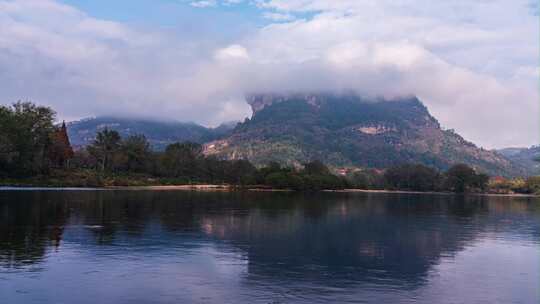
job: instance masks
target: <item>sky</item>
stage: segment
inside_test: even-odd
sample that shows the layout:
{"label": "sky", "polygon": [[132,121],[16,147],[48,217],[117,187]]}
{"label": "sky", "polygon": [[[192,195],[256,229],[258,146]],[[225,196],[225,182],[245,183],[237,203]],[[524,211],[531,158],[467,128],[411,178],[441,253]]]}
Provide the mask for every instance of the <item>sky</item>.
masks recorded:
{"label": "sky", "polygon": [[361,95],[390,98],[417,95],[445,128],[453,129],[481,147],[492,148],[527,146],[540,143],[540,116],[539,81],[540,45],[539,5],[533,0],[169,0],[0,0],[0,104],[6,105],[21,99],[55,108],[59,119],[72,120],[91,116],[110,115],[189,121],[211,126],[248,117],[251,111],[244,98],[246,94],[263,92],[308,92],[353,90]]}

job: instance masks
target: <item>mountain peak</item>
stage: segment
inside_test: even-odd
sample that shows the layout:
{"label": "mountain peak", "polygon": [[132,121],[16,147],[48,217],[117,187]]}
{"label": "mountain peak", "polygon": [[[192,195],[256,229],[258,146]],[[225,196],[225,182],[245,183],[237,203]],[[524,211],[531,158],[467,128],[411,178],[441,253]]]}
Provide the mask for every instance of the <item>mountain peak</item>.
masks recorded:
{"label": "mountain peak", "polygon": [[251,106],[254,114],[262,110],[267,106],[274,104],[293,100],[296,101],[303,101],[317,108],[329,95],[320,93],[319,94],[299,93],[278,94],[274,93],[268,94],[254,94],[247,97],[247,101]]}
{"label": "mountain peak", "polygon": [[246,98],[247,102],[252,108],[254,114],[256,114],[268,106],[284,102],[302,102],[310,105],[315,108],[320,108],[323,104],[340,102],[365,104],[381,102],[398,102],[404,105],[418,108],[427,112],[427,109],[419,99],[415,96],[398,97],[390,99],[379,97],[364,97],[351,92],[339,93],[334,92],[314,93],[301,93],[298,92],[294,93],[261,93],[248,95]]}
{"label": "mountain peak", "polygon": [[254,112],[252,118],[238,125],[229,137],[208,144],[207,153],[228,159],[247,159],[258,165],[274,161],[293,166],[314,160],[320,160],[334,167],[364,167],[381,169],[405,163],[421,163],[444,170],[457,163],[466,163],[484,172],[496,175],[510,175],[519,174],[508,160],[495,152],[484,150],[465,140],[456,133],[442,130],[438,122],[419,99],[413,96],[390,99],[363,97],[353,94],[313,93],[301,93],[279,94],[252,94],[247,99]]}

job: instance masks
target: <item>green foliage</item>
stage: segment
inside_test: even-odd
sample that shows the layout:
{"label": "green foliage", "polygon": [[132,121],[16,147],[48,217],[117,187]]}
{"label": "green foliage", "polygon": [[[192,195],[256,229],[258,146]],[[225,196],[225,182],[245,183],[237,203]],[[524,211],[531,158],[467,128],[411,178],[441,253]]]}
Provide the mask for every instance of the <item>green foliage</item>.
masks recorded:
{"label": "green foliage", "polygon": [[487,187],[489,176],[481,173],[477,173],[474,169],[464,164],[459,164],[452,167],[446,172],[445,177],[445,186],[448,190],[459,193],[463,193],[473,191],[484,191]]}
{"label": "green foliage", "polygon": [[344,178],[340,178],[331,174],[320,174],[318,175],[303,175],[302,177],[304,181],[304,188],[300,190],[309,190],[313,191],[324,190],[335,190],[347,188],[349,184]]}
{"label": "green foliage", "polygon": [[533,176],[535,177],[531,177],[527,178],[526,183],[526,188],[529,193],[538,194],[540,195],[540,176]]}
{"label": "green foliage", "polygon": [[438,171],[432,168],[417,164],[408,164],[388,169],[384,174],[384,178],[387,186],[391,189],[409,190],[418,191],[435,191],[439,189],[440,182],[440,175]]}
{"label": "green foliage", "polygon": [[150,164],[152,153],[149,143],[144,135],[132,135],[121,141],[120,146],[121,155],[123,163],[124,170],[131,172],[145,172],[150,168]]}
{"label": "green foliage", "polygon": [[257,170],[249,161],[245,160],[236,160],[225,162],[224,180],[230,183],[238,185],[247,185],[256,183],[256,174]]}
{"label": "green foliage", "polygon": [[297,176],[290,173],[284,172],[274,172],[269,174],[265,177],[264,184],[271,186],[278,189],[288,189],[286,188],[293,189],[303,187],[302,180],[297,177]]}
{"label": "green foliage", "polygon": [[55,117],[55,113],[51,108],[38,106],[28,102],[18,102],[9,107],[0,106],[0,169],[8,174],[16,176],[26,176],[39,173],[45,173],[48,169],[48,148],[51,142],[50,134],[53,132],[54,128],[53,122]]}
{"label": "green foliage", "polygon": [[349,186],[349,183],[344,179],[331,174],[329,169],[319,161],[315,161],[306,164],[303,170],[299,171],[289,168],[281,168],[277,163],[272,163],[265,167],[259,170],[259,180],[264,184],[277,189],[283,189],[309,191],[313,191],[339,189],[343,189]]}
{"label": "green foliage", "polygon": [[330,175],[330,171],[327,166],[322,163],[321,161],[317,160],[305,164],[302,173],[308,175]]}
{"label": "green foliage", "polygon": [[358,189],[373,190],[380,190],[385,188],[384,175],[376,170],[370,169],[366,169],[368,170],[363,170],[352,173],[348,178],[353,187]]}
{"label": "green foliage", "polygon": [[161,158],[161,174],[170,177],[180,177],[193,178],[197,176],[198,169],[200,168],[200,161],[202,157],[202,147],[200,144],[189,142],[179,143],[168,145],[165,151]]}
{"label": "green foliage", "polygon": [[114,161],[113,163],[113,158],[120,148],[121,137],[117,131],[106,129],[102,131],[97,133],[96,137],[92,144],[86,148],[87,150],[91,156],[92,156],[98,161],[101,171],[113,169]]}

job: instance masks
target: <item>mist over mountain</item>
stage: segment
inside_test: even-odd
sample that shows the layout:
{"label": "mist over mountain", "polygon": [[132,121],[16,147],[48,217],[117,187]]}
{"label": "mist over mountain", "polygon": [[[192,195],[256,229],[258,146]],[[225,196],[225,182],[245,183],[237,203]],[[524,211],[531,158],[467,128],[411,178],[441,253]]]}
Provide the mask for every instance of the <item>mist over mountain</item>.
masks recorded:
{"label": "mist over mountain", "polygon": [[141,134],[146,136],[153,148],[157,150],[163,150],[167,145],[178,142],[189,141],[199,143],[203,143],[217,139],[228,134],[235,127],[236,122],[225,123],[215,128],[209,128],[193,123],[167,121],[167,122],[145,119],[135,119],[112,117],[97,117],[80,120],[68,123],[68,133],[72,144],[76,147],[80,147],[88,145],[94,140],[96,133],[106,128],[118,131],[122,137]]}
{"label": "mist over mountain", "polygon": [[247,98],[253,110],[253,117],[238,125],[230,135],[222,139],[205,144],[205,153],[227,159],[247,159],[259,166],[273,160],[290,166],[298,166],[305,162],[317,159],[336,167],[356,167],[385,168],[405,163],[420,163],[444,170],[457,163],[465,163],[492,175],[503,175],[507,176],[523,174],[525,170],[494,151],[485,150],[466,140],[452,130],[443,130],[438,122],[418,98],[410,97],[389,100],[364,98],[351,94],[259,94]]}

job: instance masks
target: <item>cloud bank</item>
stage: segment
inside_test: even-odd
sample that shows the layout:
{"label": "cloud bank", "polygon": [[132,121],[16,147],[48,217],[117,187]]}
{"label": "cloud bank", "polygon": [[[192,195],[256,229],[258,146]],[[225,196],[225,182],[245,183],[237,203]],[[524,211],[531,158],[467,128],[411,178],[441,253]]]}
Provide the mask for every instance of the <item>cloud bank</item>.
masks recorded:
{"label": "cloud bank", "polygon": [[[96,19],[73,7],[51,0],[0,1],[0,101],[6,104],[23,98],[53,106],[63,118],[76,118],[93,115],[141,116],[197,122],[212,125],[249,116],[251,111],[244,101],[245,94],[255,92],[356,90],[359,94],[392,97],[411,94],[420,97],[445,127],[455,129],[469,139],[487,148],[538,144],[540,128],[538,81],[539,34],[537,8],[527,1],[428,1],[286,0],[256,1],[256,6],[269,23],[262,27],[222,45],[200,39],[187,41],[171,32],[136,28],[117,22]],[[194,1],[187,3],[198,7],[235,6],[241,1]]]}

